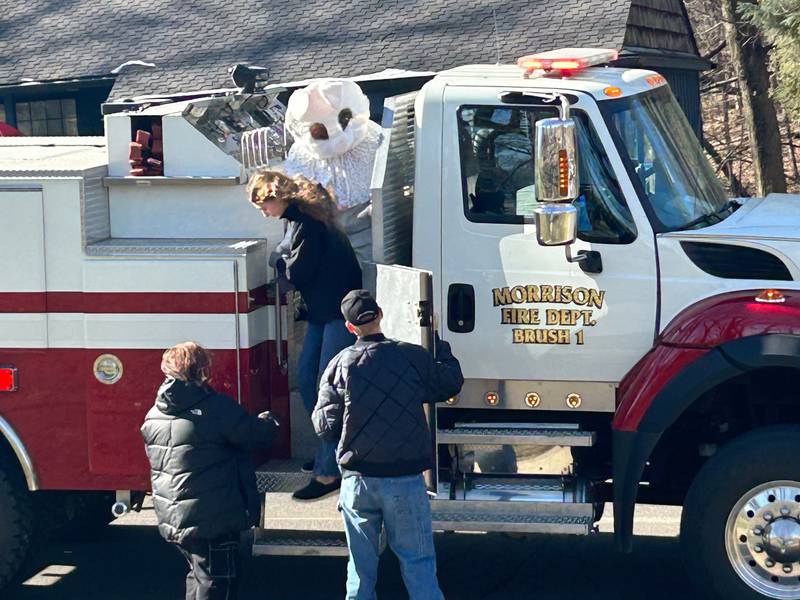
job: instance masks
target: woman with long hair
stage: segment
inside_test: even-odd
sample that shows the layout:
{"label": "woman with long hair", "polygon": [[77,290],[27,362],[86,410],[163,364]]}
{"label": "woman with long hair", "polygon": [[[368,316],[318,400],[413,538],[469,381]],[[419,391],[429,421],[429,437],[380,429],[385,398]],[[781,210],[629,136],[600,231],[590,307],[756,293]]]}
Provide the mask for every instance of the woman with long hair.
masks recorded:
{"label": "woman with long hair", "polygon": [[[345,348],[355,342],[354,336],[347,330],[340,308],[341,301],[349,291],[361,288],[362,280],[360,266],[347,237],[337,225],[337,207],[329,191],[301,176],[288,177],[281,172],[262,170],[253,175],[248,184],[249,199],[265,216],[285,219],[291,226],[290,239],[284,255],[277,258],[275,265],[278,271],[295,289],[295,320],[307,320],[308,326],[298,364],[298,383],[304,404],[310,416],[316,404],[319,378],[330,360]],[[323,441],[317,451],[311,470],[314,476],[308,485],[296,491],[292,496],[298,500],[314,500],[337,491],[340,486],[340,474],[335,457],[336,443]]]}

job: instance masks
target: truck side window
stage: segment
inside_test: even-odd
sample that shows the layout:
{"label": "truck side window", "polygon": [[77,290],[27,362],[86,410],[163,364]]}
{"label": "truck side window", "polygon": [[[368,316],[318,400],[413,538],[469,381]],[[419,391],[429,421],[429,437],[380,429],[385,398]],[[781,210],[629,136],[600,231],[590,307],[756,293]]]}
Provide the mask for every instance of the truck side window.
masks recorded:
{"label": "truck side window", "polygon": [[[554,107],[463,106],[457,112],[465,215],[474,222],[519,224],[530,221],[535,204],[534,157],[534,123],[540,119],[558,116]],[[604,149],[586,115],[580,111],[572,111],[578,125],[580,194],[574,203],[579,211],[579,238],[590,242],[619,244],[629,243],[636,238],[636,227]]]}

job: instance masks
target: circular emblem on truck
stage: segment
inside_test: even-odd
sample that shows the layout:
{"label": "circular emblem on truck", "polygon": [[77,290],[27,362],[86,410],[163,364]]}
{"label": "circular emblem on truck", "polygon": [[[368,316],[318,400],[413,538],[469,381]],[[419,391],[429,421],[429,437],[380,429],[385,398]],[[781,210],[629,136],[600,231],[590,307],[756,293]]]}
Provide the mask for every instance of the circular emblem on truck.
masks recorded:
{"label": "circular emblem on truck", "polygon": [[565,399],[567,407],[572,409],[576,409],[580,407],[582,403],[582,399],[580,395],[576,393],[571,393]]}
{"label": "circular emblem on truck", "polygon": [[531,408],[537,408],[541,402],[541,398],[537,392],[531,392],[526,395],[525,400],[526,405]]}
{"label": "circular emblem on truck", "polygon": [[94,363],[93,370],[95,376],[97,380],[104,384],[111,385],[117,383],[121,378],[123,374],[123,366],[121,360],[113,354],[103,354],[98,356]]}

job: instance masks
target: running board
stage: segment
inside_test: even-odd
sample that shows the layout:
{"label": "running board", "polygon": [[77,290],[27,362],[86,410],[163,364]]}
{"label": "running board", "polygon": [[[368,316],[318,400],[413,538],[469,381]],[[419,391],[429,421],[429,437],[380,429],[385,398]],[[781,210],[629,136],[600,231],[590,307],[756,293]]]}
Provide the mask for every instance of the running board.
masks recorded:
{"label": "running board", "polygon": [[255,555],[290,556],[320,556],[345,557],[349,555],[344,532],[311,531],[307,530],[274,530],[256,529],[252,552]]}
{"label": "running board", "polygon": [[572,447],[589,447],[594,445],[596,434],[592,432],[566,428],[541,426],[537,427],[500,427],[487,424],[475,424],[471,426],[464,425],[453,428],[437,430],[436,439],[439,444],[505,445],[567,446]]}
{"label": "running board", "polygon": [[431,505],[433,526],[434,530],[451,531],[464,531],[587,535],[593,530],[593,505],[588,503],[580,504],[509,502],[442,500],[432,500]]}

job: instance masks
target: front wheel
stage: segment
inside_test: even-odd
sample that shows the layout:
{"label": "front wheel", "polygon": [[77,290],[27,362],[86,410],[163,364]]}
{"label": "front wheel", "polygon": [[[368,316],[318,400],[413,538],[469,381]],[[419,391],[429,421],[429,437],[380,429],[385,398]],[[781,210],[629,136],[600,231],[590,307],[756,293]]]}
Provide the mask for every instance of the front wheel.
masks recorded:
{"label": "front wheel", "polygon": [[769,598],[790,600],[800,598],[800,460],[800,426],[776,426],[759,429],[744,435],[723,447],[704,465],[691,485],[685,501],[681,526],[681,542],[686,568],[697,587],[711,597],[728,600],[752,600]]}
{"label": "front wheel", "polygon": [[0,457],[0,591],[4,588],[18,573],[29,554],[32,544],[34,523],[33,519],[31,499],[21,476],[16,470],[7,468]]}

